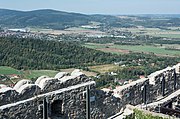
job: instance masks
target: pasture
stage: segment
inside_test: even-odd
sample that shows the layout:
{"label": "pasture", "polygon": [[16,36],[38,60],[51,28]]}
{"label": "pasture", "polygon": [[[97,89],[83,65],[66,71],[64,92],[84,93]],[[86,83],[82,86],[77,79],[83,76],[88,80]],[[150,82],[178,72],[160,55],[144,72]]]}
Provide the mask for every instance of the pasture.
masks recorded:
{"label": "pasture", "polygon": [[[89,44],[90,43],[83,45],[89,48],[94,48],[92,49],[100,50],[106,52],[115,53],[119,54],[132,52],[147,53],[152,53],[157,55],[168,56],[180,56],[180,51],[178,50],[167,50],[165,46],[155,45],[121,45],[105,44],[99,44],[93,43]],[[180,47],[180,45],[177,44],[176,47]]]}
{"label": "pasture", "polygon": [[158,37],[174,38],[180,38],[180,32],[179,27],[175,28],[174,27],[172,28],[167,28],[166,30],[158,28],[149,28],[139,27],[137,28],[114,28],[115,30],[120,31],[128,31],[136,35],[148,35]]}
{"label": "pasture", "polygon": [[39,77],[43,75],[46,75],[50,77],[54,77],[58,72],[59,71],[51,70],[26,70],[25,72],[24,70],[23,77],[24,77],[28,79],[35,78]]}
{"label": "pasture", "polygon": [[0,66],[0,75],[9,75],[14,74],[21,75],[22,73],[22,71],[17,70],[13,68],[5,66]]}

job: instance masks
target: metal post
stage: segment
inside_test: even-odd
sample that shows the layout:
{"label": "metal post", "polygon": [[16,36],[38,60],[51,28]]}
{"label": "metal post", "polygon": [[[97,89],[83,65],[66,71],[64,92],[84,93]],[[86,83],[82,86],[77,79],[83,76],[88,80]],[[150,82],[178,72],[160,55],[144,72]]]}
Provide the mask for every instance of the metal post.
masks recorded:
{"label": "metal post", "polygon": [[90,87],[88,86],[86,86],[86,119],[90,119]]}
{"label": "metal post", "polygon": [[176,70],[174,70],[174,90],[176,90],[177,86],[177,79]]}
{"label": "metal post", "polygon": [[161,84],[162,92],[162,96],[166,95],[165,94],[165,77],[163,76]]}
{"label": "metal post", "polygon": [[44,98],[43,101],[43,119],[48,119],[48,103],[47,98]]}

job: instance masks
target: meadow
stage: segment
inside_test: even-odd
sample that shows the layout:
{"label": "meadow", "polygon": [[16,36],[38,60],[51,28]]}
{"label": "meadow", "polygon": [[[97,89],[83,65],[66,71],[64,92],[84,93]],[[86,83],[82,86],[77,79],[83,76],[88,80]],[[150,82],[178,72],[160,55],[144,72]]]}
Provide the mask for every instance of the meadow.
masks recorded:
{"label": "meadow", "polygon": [[[178,50],[167,50],[164,46],[156,45],[123,45],[107,44],[103,44],[91,43],[87,43],[89,44],[85,44],[84,46],[90,48],[103,51],[106,52],[116,53],[120,54],[124,53],[128,53],[128,51],[131,52],[148,53],[152,53],[157,55],[170,56],[180,56],[180,51]],[[178,47],[180,47],[180,45],[175,45]]]}
{"label": "meadow", "polygon": [[174,29],[174,27],[170,28],[167,28],[166,30],[158,28],[148,28],[141,27],[137,28],[114,28],[115,30],[122,31],[128,31],[136,35],[148,35],[158,37],[174,38],[180,38],[180,31],[179,29],[175,27]]}
{"label": "meadow", "polygon": [[[0,66],[0,75],[13,75],[15,74],[19,76],[19,78],[17,79],[13,79],[10,81],[11,80],[3,81],[0,80],[0,85],[1,83],[6,84],[11,84],[12,82],[15,83],[20,80],[23,79],[30,79],[35,80],[39,77],[45,75],[49,76],[50,77],[54,77],[57,73],[61,71],[62,72],[66,72],[71,73],[74,69],[75,71],[75,68],[65,69],[60,69],[59,71],[55,70],[24,70],[26,71],[22,70],[18,70],[10,67],[4,66]],[[96,72],[90,71],[86,71],[82,70],[82,72],[88,76],[96,76],[97,74]]]}
{"label": "meadow", "polygon": [[22,74],[22,71],[17,70],[13,68],[5,66],[0,66],[0,75],[9,75],[13,74],[20,75]]}
{"label": "meadow", "polygon": [[59,71],[51,70],[26,70],[28,71],[24,71],[23,76],[23,77],[28,79],[35,78],[39,77],[43,75],[46,75],[50,77],[54,77],[58,72]]}

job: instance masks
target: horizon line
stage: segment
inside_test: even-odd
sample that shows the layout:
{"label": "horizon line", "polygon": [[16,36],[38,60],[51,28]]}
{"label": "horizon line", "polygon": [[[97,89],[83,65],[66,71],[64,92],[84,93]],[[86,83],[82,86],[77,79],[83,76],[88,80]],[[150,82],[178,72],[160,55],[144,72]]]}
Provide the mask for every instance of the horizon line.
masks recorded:
{"label": "horizon line", "polygon": [[40,8],[28,10],[17,9],[7,8],[0,8],[0,10],[8,10],[15,11],[24,12],[28,12],[42,10],[50,10],[62,12],[72,13],[76,13],[88,15],[180,15],[180,13],[90,13],[82,12],[72,11],[62,10],[51,8]]}

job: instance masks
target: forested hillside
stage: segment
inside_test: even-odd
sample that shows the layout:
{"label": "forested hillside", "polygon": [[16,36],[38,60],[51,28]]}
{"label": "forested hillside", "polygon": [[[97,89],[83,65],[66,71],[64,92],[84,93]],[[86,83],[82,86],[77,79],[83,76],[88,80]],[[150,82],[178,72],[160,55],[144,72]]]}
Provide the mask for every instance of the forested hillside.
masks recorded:
{"label": "forested hillside", "polygon": [[136,53],[124,54],[120,55],[108,53],[104,53],[104,52],[92,49],[86,48],[75,42],[61,41],[40,40],[38,39],[29,39],[7,38],[0,38],[0,66],[9,66],[18,69],[55,69],[75,67],[78,68],[84,68],[89,65],[106,64],[117,62],[122,63],[129,67],[133,66],[137,66],[141,65],[141,67],[146,67],[146,74],[148,74],[156,70],[164,68],[168,66],[169,65],[173,65],[179,62],[179,58],[169,57],[159,57],[151,54]]}
{"label": "forested hillside", "polygon": [[47,28],[58,29],[62,29],[70,27],[74,27],[82,25],[87,24],[89,20],[89,16],[87,15],[80,14],[76,13],[70,13],[58,11],[52,10],[44,10],[26,11],[16,11],[12,10],[0,9],[0,25],[6,27],[17,27],[21,28],[26,27],[34,27]]}
{"label": "forested hillside", "polygon": [[107,28],[107,30],[112,27],[126,27],[124,28],[131,27],[143,26],[146,27],[159,27],[166,27],[179,26],[180,24],[179,15],[165,16],[159,15],[155,15],[149,16],[151,15],[139,16],[127,16],[127,18],[121,18],[117,16],[109,15],[88,15],[76,13],[65,12],[48,9],[37,10],[31,11],[20,11],[4,9],[0,9],[0,27],[16,28],[33,27],[37,28],[58,29],[64,29],[72,27],[78,27],[84,25],[86,25],[93,21],[101,23],[100,27],[102,31],[102,29]]}
{"label": "forested hillside", "polygon": [[64,42],[54,41],[42,40],[26,39],[6,38],[0,38],[0,65],[12,66],[13,67],[19,69],[29,68],[32,69],[54,69],[81,66],[93,64],[97,64],[110,63],[118,60],[118,56],[117,55],[113,55],[109,53],[105,53],[91,49],[83,47],[72,42]]}

